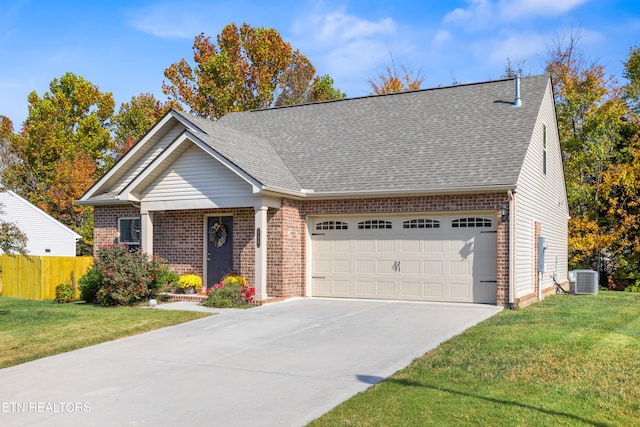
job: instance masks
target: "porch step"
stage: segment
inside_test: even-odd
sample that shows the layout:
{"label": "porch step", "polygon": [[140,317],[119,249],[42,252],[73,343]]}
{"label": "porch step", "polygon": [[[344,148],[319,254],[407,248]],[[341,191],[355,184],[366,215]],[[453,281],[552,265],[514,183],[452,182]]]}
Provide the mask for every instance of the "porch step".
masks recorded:
{"label": "porch step", "polygon": [[186,301],[195,302],[202,302],[206,300],[208,296],[199,294],[180,294],[168,293],[163,295],[167,297],[167,301],[170,302]]}

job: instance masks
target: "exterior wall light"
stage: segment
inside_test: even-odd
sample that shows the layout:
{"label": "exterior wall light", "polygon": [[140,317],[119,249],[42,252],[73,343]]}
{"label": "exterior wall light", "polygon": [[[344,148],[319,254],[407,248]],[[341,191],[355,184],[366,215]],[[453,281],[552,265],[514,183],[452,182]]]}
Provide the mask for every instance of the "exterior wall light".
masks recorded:
{"label": "exterior wall light", "polygon": [[503,204],[503,205],[500,206],[501,221],[504,222],[508,220],[508,217],[507,206]]}

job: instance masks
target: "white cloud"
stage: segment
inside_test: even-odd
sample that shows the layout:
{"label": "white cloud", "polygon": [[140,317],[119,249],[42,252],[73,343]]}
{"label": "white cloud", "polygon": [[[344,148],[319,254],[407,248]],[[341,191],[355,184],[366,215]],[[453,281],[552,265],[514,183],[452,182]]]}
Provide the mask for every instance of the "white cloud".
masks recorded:
{"label": "white cloud", "polygon": [[442,29],[437,31],[432,40],[433,44],[437,44],[438,45],[448,41],[451,40],[452,37],[450,32]]}
{"label": "white cloud", "polygon": [[493,4],[490,0],[469,0],[470,4],[468,8],[457,8],[445,15],[443,22],[448,23],[452,23],[462,25],[469,28],[478,28],[483,27],[492,21],[495,16],[495,8]]}
{"label": "white cloud", "polygon": [[131,11],[131,17],[128,22],[136,29],[142,32],[150,34],[157,37],[173,39],[182,38],[191,38],[203,31],[203,28],[207,28],[205,18],[203,18],[209,14],[204,12],[200,6],[191,8],[189,4],[182,4],[177,9],[173,3],[159,3]]}
{"label": "white cloud", "polygon": [[500,0],[496,1],[492,0],[468,0],[469,5],[465,8],[457,8],[445,15],[443,22],[461,25],[471,29],[476,29],[494,25],[499,22],[512,21],[524,18],[528,18],[540,16],[555,16],[563,14],[587,2],[589,0]]}
{"label": "white cloud", "polygon": [[589,0],[500,0],[498,3],[498,8],[500,12],[500,16],[504,19],[509,20],[514,20],[534,15],[541,16],[555,16],[563,14],[587,2]]}
{"label": "white cloud", "polygon": [[314,21],[316,26],[318,26],[316,36],[319,41],[326,43],[332,43],[349,41],[354,40],[361,40],[379,35],[393,35],[396,31],[396,25],[392,18],[385,18],[375,22],[361,19],[356,16],[345,13],[344,9],[340,9],[322,16],[318,16]]}
{"label": "white cloud", "polygon": [[548,42],[548,35],[544,34],[528,33],[522,33],[524,34],[508,35],[502,38],[496,38],[474,45],[479,56],[487,58],[487,62],[496,66],[505,65],[508,57],[513,62],[518,62],[522,60],[526,60],[526,66],[536,66],[532,62],[535,58],[544,53],[545,46]]}
{"label": "white cloud", "polygon": [[[398,33],[399,29],[395,21],[388,16],[377,20],[368,20],[349,13],[343,8],[331,10],[316,9],[303,12],[292,28],[293,35],[292,46],[299,48],[310,59],[320,74],[328,74],[337,82],[349,82],[351,86],[367,87],[367,80],[375,75],[388,62],[390,52],[396,60],[415,48],[415,41]],[[348,96],[356,96],[368,93],[359,88],[357,93],[348,92]]]}

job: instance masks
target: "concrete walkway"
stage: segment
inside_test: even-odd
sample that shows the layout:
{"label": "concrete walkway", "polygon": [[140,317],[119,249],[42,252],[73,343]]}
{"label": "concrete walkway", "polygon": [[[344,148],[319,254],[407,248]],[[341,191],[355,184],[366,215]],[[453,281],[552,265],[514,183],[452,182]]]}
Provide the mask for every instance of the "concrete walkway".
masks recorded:
{"label": "concrete walkway", "polygon": [[[291,300],[246,310],[212,310],[218,313],[214,316],[0,370],[0,426],[302,426],[362,390],[392,374],[440,343],[500,311],[500,307],[481,305],[326,299]],[[162,304],[162,309],[187,309],[210,310],[191,303]]]}

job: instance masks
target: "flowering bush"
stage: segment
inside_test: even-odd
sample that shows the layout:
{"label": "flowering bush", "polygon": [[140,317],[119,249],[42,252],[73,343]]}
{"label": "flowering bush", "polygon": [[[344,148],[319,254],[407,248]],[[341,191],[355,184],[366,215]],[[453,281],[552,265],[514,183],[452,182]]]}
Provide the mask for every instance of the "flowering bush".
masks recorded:
{"label": "flowering bush", "polygon": [[183,289],[187,288],[192,287],[197,291],[202,287],[202,279],[198,276],[194,274],[185,274],[180,277],[177,283],[179,287]]}
{"label": "flowering bush", "polygon": [[253,300],[255,293],[255,288],[248,286],[245,277],[234,275],[229,275],[220,282],[212,287],[208,292],[208,299],[202,304],[206,306],[222,308],[245,307],[249,305]]}
{"label": "flowering bush", "polygon": [[87,302],[96,302],[104,306],[131,305],[153,298],[165,284],[169,280],[174,280],[178,276],[169,270],[164,260],[155,257],[151,259],[139,250],[131,250],[125,245],[112,245],[100,250],[92,268],[80,280],[81,297]]}

